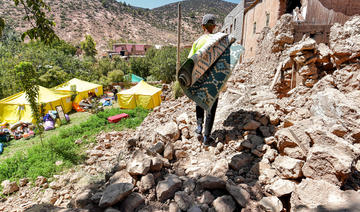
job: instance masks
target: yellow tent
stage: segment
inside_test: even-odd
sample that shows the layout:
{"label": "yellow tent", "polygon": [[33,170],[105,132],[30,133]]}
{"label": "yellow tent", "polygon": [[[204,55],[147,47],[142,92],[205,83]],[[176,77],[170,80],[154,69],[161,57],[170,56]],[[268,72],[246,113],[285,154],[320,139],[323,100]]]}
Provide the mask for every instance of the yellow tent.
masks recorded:
{"label": "yellow tent", "polygon": [[136,106],[140,106],[147,109],[151,109],[155,107],[160,105],[161,101],[161,97],[160,96],[162,92],[161,89],[152,86],[141,80],[138,84],[130,89],[122,91],[116,95],[118,95],[118,101],[119,105],[121,108],[132,109],[136,107]]}
{"label": "yellow tent", "polygon": [[[18,121],[32,122],[33,121],[31,108],[29,103],[26,98],[26,94],[23,92],[21,92],[1,100],[0,101],[0,122],[14,123]],[[60,94],[56,92],[46,88],[39,86],[39,96],[38,100],[40,104],[45,103],[45,114],[50,110],[56,110],[55,107],[61,105],[65,114],[72,110],[71,94]]]}
{"label": "yellow tent", "polygon": [[71,92],[71,86],[75,85],[76,87],[77,95],[75,99],[74,100],[75,103],[79,103],[82,99],[88,98],[88,92],[92,92],[96,94],[96,96],[100,96],[103,95],[103,86],[101,85],[96,84],[80,80],[76,78],[71,79],[71,80],[60,85],[55,87],[56,90],[59,91]]}

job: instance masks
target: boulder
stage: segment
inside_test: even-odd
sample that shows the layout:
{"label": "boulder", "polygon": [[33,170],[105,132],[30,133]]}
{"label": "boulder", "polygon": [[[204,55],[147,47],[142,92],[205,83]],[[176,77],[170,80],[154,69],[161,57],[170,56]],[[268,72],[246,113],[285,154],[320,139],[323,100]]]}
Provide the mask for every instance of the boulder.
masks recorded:
{"label": "boulder", "polygon": [[169,143],[167,144],[166,145],[164,151],[164,158],[169,159],[167,160],[172,160],[174,157],[174,148],[173,144]]}
{"label": "boulder", "polygon": [[179,191],[175,193],[174,199],[177,204],[181,210],[185,211],[189,209],[192,204],[192,199],[186,192],[182,191]]}
{"label": "boulder", "polygon": [[199,207],[195,205],[193,206],[186,211],[188,212],[202,212],[203,210]]}
{"label": "boulder", "polygon": [[131,193],[134,186],[132,185],[134,184],[126,183],[120,183],[116,184],[112,184],[106,187],[106,188],[103,193],[103,195],[100,200],[99,206],[102,207],[108,207],[114,205],[119,202],[123,200]]}
{"label": "boulder", "polygon": [[87,190],[82,191],[78,194],[76,195],[75,199],[74,204],[76,208],[84,208],[89,204],[91,203],[91,190],[89,189],[85,189]]}
{"label": "boulder", "polygon": [[170,175],[166,177],[165,180],[159,182],[156,187],[156,191],[157,197],[159,201],[164,201],[168,199],[173,197],[176,191],[180,190],[182,186],[182,181],[175,175]]}
{"label": "boulder", "polygon": [[19,186],[22,187],[26,186],[28,184],[29,180],[28,178],[22,178],[24,179],[20,179],[19,182]]}
{"label": "boulder", "polygon": [[243,129],[249,131],[255,130],[261,126],[261,123],[254,120],[250,120],[247,124],[244,125]]}
{"label": "boulder", "polygon": [[164,143],[161,141],[157,142],[154,146],[151,147],[150,151],[160,154],[162,154],[164,150]]}
{"label": "boulder", "polygon": [[54,191],[55,190],[53,190],[49,188],[47,189],[46,189],[43,195],[43,198],[41,200],[42,203],[53,204],[55,203],[58,198]]}
{"label": "boulder", "polygon": [[246,207],[250,200],[250,195],[246,190],[239,186],[233,185],[229,183],[226,184],[226,189],[236,201],[241,207]]}
{"label": "boulder", "polygon": [[155,184],[155,182],[153,174],[152,175],[151,173],[146,175],[141,178],[141,182],[140,187],[141,191],[146,191],[152,188]]}
{"label": "boulder", "polygon": [[167,211],[172,212],[181,212],[181,210],[178,205],[174,202],[171,202],[169,206],[169,210]]}
{"label": "boulder", "polygon": [[277,179],[273,184],[272,183],[268,189],[268,192],[276,196],[276,197],[280,197],[291,193],[294,191],[296,185],[293,181],[281,179]]}
{"label": "boulder", "polygon": [[258,206],[261,211],[268,212],[281,212],[283,209],[283,205],[281,201],[276,197],[275,196],[271,196],[269,197],[265,197],[261,199]]}
{"label": "boulder", "polygon": [[352,164],[355,159],[350,155],[343,149],[333,147],[335,146],[321,145],[315,145],[311,150],[303,167],[302,171],[306,177],[319,180],[321,179],[340,186],[344,184],[345,180],[350,176],[352,172],[351,170]]}
{"label": "boulder", "polygon": [[214,198],[214,196],[210,193],[212,192],[206,191],[199,197],[199,200],[198,198],[199,203],[204,204],[211,204],[213,202]]}
{"label": "boulder", "polygon": [[302,211],[313,211],[317,210],[328,211],[358,211],[360,208],[360,193],[353,191],[343,191],[337,186],[329,183],[323,180],[304,179],[300,184],[296,186],[294,191],[291,196],[290,202],[292,211],[297,211],[298,208],[302,208],[301,212]]}
{"label": "boulder", "polygon": [[275,160],[273,164],[273,167],[276,169],[279,176],[285,179],[297,179],[303,176],[302,169],[304,163],[305,162],[300,160],[291,158],[287,156],[278,156]]}
{"label": "boulder", "polygon": [[336,64],[339,65],[349,60],[354,57],[360,56],[360,45],[358,41],[360,38],[360,31],[358,30],[360,26],[359,21],[360,23],[360,16],[355,16],[344,24],[343,26],[337,23],[332,26],[330,32],[330,47],[334,54],[333,54],[336,58]]}
{"label": "boulder", "polygon": [[153,172],[158,172],[162,170],[164,163],[164,161],[162,159],[155,157],[151,159],[152,162],[150,167],[150,171]]}
{"label": "boulder", "polygon": [[235,170],[239,170],[240,168],[248,166],[252,163],[253,159],[253,156],[251,154],[243,152],[239,153],[241,154],[237,154],[232,157],[230,163],[229,162],[229,167]]}
{"label": "boulder", "polygon": [[308,50],[312,50],[316,48],[316,42],[315,40],[310,38],[306,38],[305,40],[300,41],[293,46],[288,51],[291,56],[295,56],[298,52]]}
{"label": "boulder", "polygon": [[109,182],[110,184],[123,183],[129,183],[134,184],[134,180],[129,173],[125,170],[122,170],[117,172],[112,176],[110,177]]}
{"label": "boulder", "polygon": [[166,143],[169,142],[167,141],[173,142],[179,139],[180,135],[180,131],[177,124],[173,121],[172,121],[170,122],[169,122],[163,126],[161,126],[158,128],[157,128],[156,132],[159,138]]}
{"label": "boulder", "polygon": [[233,212],[236,208],[236,204],[231,196],[227,195],[216,198],[213,202],[213,205],[216,211],[219,212]]}
{"label": "boulder", "polygon": [[151,158],[143,153],[139,150],[135,152],[134,152],[131,159],[129,161],[127,165],[127,170],[129,174],[134,175],[146,175],[150,169],[151,165]]}
{"label": "boulder", "polygon": [[38,176],[35,182],[35,184],[37,187],[41,187],[43,185],[47,182],[47,179],[46,178],[42,176]]}
{"label": "boulder", "polygon": [[217,177],[211,176],[205,176],[201,178],[197,181],[198,186],[203,189],[225,189],[226,187],[226,182],[223,180]]}
{"label": "boulder", "polygon": [[133,193],[132,193],[128,196],[126,198],[121,204],[120,207],[120,211],[123,212],[130,212],[137,211],[134,209],[136,209],[145,203],[145,198],[140,194],[135,192]]}
{"label": "boulder", "polygon": [[4,195],[8,195],[13,193],[19,190],[19,188],[17,184],[15,183],[17,182],[11,182],[8,180],[6,180],[2,182],[1,185],[3,188],[2,192]]}

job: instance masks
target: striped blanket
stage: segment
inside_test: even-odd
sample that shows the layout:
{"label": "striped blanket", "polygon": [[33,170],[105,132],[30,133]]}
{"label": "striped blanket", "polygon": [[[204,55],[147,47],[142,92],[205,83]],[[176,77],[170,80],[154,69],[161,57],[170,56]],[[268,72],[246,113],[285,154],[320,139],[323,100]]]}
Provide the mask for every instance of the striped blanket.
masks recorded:
{"label": "striped blanket", "polygon": [[209,111],[230,76],[233,69],[237,63],[241,55],[244,51],[244,49],[241,45],[234,43],[234,39],[222,33],[218,33],[217,40],[214,39],[210,41],[194,55],[186,61],[179,71],[178,79],[183,90],[186,95],[204,109]]}

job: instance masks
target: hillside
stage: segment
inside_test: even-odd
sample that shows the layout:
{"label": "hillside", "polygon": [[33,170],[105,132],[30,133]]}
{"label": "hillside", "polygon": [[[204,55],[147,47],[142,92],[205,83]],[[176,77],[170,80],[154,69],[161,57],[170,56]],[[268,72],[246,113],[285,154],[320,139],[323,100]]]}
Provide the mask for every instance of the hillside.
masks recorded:
{"label": "hillside", "polygon": [[[131,6],[114,0],[91,0],[83,1],[55,0],[47,2],[51,8],[49,16],[56,24],[56,32],[62,39],[76,44],[83,39],[85,34],[91,34],[97,43],[97,47],[102,53],[108,49],[109,43],[116,41],[128,41],[157,44],[176,44],[176,29],[177,3],[174,3],[150,10]],[[182,38],[184,43],[189,44],[197,37],[200,32],[199,24],[203,15],[207,13],[213,13],[219,17],[219,23],[222,23],[223,18],[237,5],[219,0],[187,0],[182,3],[183,11],[183,33]],[[12,0],[0,0],[0,13],[6,20],[8,25],[21,32],[30,26],[29,23],[22,21],[23,11],[15,7]]]}

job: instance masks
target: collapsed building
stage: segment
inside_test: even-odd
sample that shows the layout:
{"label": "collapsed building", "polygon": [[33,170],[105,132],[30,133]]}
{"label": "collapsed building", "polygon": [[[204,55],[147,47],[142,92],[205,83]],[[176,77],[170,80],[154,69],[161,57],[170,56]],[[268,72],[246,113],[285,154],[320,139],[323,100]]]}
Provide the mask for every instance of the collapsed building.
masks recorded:
{"label": "collapsed building", "polygon": [[227,33],[232,34],[239,40],[246,50],[243,59],[255,57],[257,45],[257,40],[264,28],[273,28],[282,15],[290,13],[293,17],[292,22],[294,22],[294,41],[299,42],[305,34],[319,43],[329,44],[329,40],[330,28],[333,24],[338,23],[343,24],[353,16],[360,13],[360,1],[356,0],[335,1],[333,0],[250,0],[242,0],[239,4],[226,18],[221,31]]}

